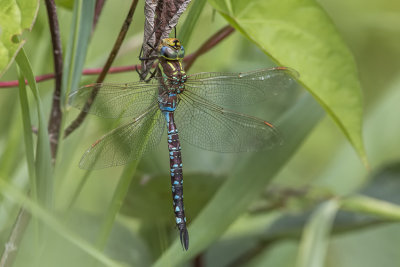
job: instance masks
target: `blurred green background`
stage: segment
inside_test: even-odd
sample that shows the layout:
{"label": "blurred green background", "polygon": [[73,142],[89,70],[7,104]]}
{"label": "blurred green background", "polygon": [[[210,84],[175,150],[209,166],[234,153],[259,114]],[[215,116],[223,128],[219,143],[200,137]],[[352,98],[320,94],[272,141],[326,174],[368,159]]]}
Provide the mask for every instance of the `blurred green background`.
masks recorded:
{"label": "blurred green background", "polygon": [[[324,117],[265,189],[263,194],[234,222],[222,237],[204,250],[200,257],[205,266],[300,266],[306,236],[304,226],[312,230],[311,216],[321,202],[332,197],[346,197],[359,193],[399,205],[400,177],[400,43],[400,2],[393,0],[374,1],[370,0],[322,0],[317,2],[325,9],[355,57],[364,98],[364,120],[363,133],[370,169],[366,169],[349,143],[329,116]],[[133,182],[113,229],[105,255],[130,266],[148,266],[159,258],[177,236],[171,205],[166,143],[161,142],[159,148],[140,160]],[[94,141],[117,125],[115,121],[89,116],[83,125],[64,142],[55,174],[55,216],[79,236],[93,244],[105,210],[108,206],[124,166],[91,172],[85,181],[85,171],[78,168],[79,158]],[[320,254],[324,267],[387,267],[400,266],[400,224],[388,216],[339,211],[327,242],[326,254]],[[187,217],[191,222],[227,178],[243,156],[203,151],[183,142],[183,153]],[[24,191],[28,185],[20,107],[18,103],[18,88],[2,89],[0,93],[0,176]],[[274,66],[273,62],[256,46],[236,31],[224,41],[196,61],[189,73],[220,71],[237,72]],[[84,251],[50,231],[43,246],[32,250],[35,234],[30,224],[14,266],[54,266],[89,266],[93,259]],[[90,42],[84,68],[100,68],[107,57],[130,5],[130,1],[115,0],[107,2]],[[45,8],[42,2],[33,31],[26,34],[25,48],[35,75],[53,72],[51,45]],[[138,56],[143,36],[143,2],[139,1],[132,25],[114,66],[139,64]],[[184,44],[187,54],[196,50],[203,42],[228,22],[207,3],[194,29],[189,44]],[[2,197],[0,208],[0,241],[5,244],[19,208],[18,203]],[[72,17],[71,9],[60,7],[58,11],[63,47],[67,45]],[[54,81],[50,80],[39,84],[40,94],[47,117],[50,110]],[[106,82],[122,82],[139,80],[135,72],[108,75]],[[17,79],[16,68],[14,64],[0,81]],[[94,81],[97,76],[84,76],[79,84],[84,85]],[[68,123],[78,114],[78,110],[69,110],[67,119]],[[248,169],[246,179],[252,179],[252,169]],[[33,125],[37,125],[37,119],[31,115]],[[180,24],[186,19],[187,12],[182,17]],[[35,249],[41,252],[35,256]],[[185,266],[191,266],[191,259]]]}

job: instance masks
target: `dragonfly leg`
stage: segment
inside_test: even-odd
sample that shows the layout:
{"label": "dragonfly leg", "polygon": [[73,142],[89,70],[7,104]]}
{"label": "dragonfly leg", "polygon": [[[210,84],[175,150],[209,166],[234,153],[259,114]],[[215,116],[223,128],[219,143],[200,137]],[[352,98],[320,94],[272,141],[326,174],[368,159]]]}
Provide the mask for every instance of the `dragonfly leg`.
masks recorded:
{"label": "dragonfly leg", "polygon": [[154,58],[154,60],[159,58],[159,56],[152,56],[148,57],[139,57],[140,60],[153,60]]}

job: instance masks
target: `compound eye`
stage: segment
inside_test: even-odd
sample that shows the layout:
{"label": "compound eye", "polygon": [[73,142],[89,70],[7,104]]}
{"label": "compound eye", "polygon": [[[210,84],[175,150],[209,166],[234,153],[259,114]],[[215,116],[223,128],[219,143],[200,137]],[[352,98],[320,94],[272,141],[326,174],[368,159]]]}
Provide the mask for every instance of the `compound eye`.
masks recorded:
{"label": "compound eye", "polygon": [[178,53],[178,55],[177,55],[179,59],[183,59],[185,54],[185,51],[183,46],[181,46],[181,48]]}
{"label": "compound eye", "polygon": [[167,46],[163,46],[160,52],[161,56],[166,58],[167,59],[177,59],[178,55],[178,51],[177,51],[172,48]]}

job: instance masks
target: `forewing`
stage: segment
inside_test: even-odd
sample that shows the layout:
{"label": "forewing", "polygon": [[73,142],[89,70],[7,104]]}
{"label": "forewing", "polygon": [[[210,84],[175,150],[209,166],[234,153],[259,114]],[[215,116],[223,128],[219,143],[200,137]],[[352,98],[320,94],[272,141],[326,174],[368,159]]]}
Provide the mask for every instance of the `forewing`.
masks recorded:
{"label": "forewing", "polygon": [[246,105],[263,101],[269,101],[268,105],[286,105],[297,98],[300,91],[294,78],[298,76],[297,71],[284,67],[276,67],[274,68],[264,69],[243,73],[200,73],[189,76],[186,82],[186,90],[204,99],[209,102],[225,107],[240,105]]}
{"label": "forewing", "polygon": [[231,111],[224,109],[206,101],[198,96],[186,91],[181,95],[181,101],[177,108],[175,117],[177,126],[182,139],[194,145],[207,150],[222,152],[242,152],[263,150],[282,143],[282,140],[279,133],[273,125],[260,119]]}
{"label": "forewing", "polygon": [[156,105],[158,92],[158,83],[154,82],[147,83],[139,81],[138,82],[118,84],[114,83],[90,84],[83,87],[70,94],[70,104],[75,107],[91,114],[106,118],[129,117],[135,117],[140,115],[153,105]]}
{"label": "forewing", "polygon": [[98,140],[85,152],[80,162],[80,167],[83,169],[98,169],[115,166],[123,165],[138,158],[155,147],[160,141],[165,126],[165,122],[158,108],[156,107],[129,123],[128,123],[115,129]]}

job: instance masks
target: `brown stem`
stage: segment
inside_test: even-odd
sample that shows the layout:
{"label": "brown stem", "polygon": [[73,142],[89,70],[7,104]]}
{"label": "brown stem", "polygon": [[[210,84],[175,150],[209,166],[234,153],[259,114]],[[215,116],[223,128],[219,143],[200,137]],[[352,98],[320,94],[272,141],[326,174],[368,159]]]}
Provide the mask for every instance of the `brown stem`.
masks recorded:
{"label": "brown stem", "polygon": [[187,60],[185,66],[185,70],[188,71],[196,59],[200,56],[207,52],[212,48],[218,44],[227,37],[234,31],[233,27],[229,25],[227,25],[212,36],[206,41],[203,44],[196,52],[191,55],[187,57]]}
{"label": "brown stem", "polygon": [[[49,23],[53,49],[54,72],[55,74],[55,89],[54,89],[52,106],[50,114],[48,129],[50,138],[57,140],[59,135],[62,117],[62,114],[60,105],[61,87],[63,67],[62,49],[61,44],[60,33],[56,9],[56,6],[54,0],[45,0],[46,5]],[[51,153],[53,161],[55,160],[57,151],[57,143],[52,142],[50,145],[51,147]]]}
{"label": "brown stem", "polygon": [[[104,80],[119,50],[128,30],[132,20],[132,17],[135,11],[138,1],[139,0],[133,0],[127,16],[121,28],[119,35],[107,60],[104,66],[102,71],[98,77],[95,83],[102,83]],[[87,101],[84,108],[77,117],[66,129],[64,133],[64,139],[68,136],[76,129],[80,126],[86,117],[87,113],[83,111],[84,110],[88,110],[93,102],[93,101],[97,94],[97,90],[93,90],[92,96]]]}

